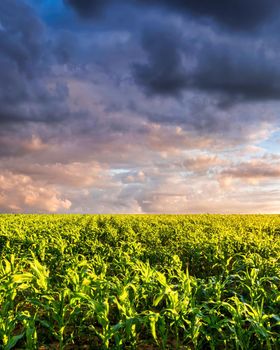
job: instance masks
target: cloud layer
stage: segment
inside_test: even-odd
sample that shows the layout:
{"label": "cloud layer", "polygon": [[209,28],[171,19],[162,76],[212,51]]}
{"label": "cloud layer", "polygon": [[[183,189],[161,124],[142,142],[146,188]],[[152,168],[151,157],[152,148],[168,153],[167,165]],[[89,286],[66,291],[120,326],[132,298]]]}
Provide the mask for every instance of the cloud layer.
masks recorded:
{"label": "cloud layer", "polygon": [[279,184],[280,180],[279,157],[280,144],[279,121],[280,88],[279,47],[276,34],[279,29],[278,15],[280,6],[277,1],[183,1],[137,0],[130,2],[123,0],[91,1],[73,0],[41,2],[33,0],[2,0],[0,6],[0,209],[4,212],[126,212],[131,213],[278,212],[280,203]]}

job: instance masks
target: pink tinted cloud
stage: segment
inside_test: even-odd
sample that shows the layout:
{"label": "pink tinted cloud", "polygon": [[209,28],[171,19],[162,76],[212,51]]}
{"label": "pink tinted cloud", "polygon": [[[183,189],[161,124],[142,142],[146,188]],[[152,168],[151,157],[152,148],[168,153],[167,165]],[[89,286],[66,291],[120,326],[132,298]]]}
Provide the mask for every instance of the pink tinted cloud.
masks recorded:
{"label": "pink tinted cloud", "polygon": [[0,173],[0,210],[6,212],[51,212],[64,211],[70,209],[72,203],[67,199],[63,198],[63,196],[55,186],[44,186],[33,181],[29,176],[21,175],[15,175],[8,171]]}
{"label": "pink tinted cloud", "polygon": [[222,186],[226,187],[232,185],[236,182],[246,183],[249,185],[257,185],[264,182],[280,181],[280,165],[278,160],[278,162],[266,160],[264,158],[260,159],[255,159],[235,165],[229,168],[225,168],[219,175],[219,180]]}

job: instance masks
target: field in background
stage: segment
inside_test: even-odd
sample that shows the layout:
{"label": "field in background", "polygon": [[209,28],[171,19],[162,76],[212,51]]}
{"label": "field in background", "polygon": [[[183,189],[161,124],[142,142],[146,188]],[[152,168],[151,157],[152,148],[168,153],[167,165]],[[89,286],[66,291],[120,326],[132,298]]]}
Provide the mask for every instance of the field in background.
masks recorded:
{"label": "field in background", "polygon": [[1,253],[0,274],[0,348],[5,349],[222,349],[280,349],[280,216],[274,215],[189,215],[185,216],[153,215],[106,215],[102,216],[78,215],[0,215],[0,249]]}

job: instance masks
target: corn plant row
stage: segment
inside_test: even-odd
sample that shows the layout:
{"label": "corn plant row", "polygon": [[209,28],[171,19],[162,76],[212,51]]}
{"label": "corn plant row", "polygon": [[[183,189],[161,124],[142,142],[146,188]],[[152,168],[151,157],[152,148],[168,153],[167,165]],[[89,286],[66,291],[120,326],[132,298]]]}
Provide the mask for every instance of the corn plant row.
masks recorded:
{"label": "corn plant row", "polygon": [[0,348],[5,350],[14,349],[239,349],[280,349],[280,215],[274,215],[50,215],[2,215],[0,217],[0,249],[2,258],[0,264]]}

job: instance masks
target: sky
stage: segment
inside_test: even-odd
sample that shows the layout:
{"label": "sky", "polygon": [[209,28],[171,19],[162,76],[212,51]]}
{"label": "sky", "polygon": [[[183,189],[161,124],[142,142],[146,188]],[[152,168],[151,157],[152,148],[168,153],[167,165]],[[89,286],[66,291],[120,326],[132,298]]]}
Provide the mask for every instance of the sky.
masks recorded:
{"label": "sky", "polygon": [[9,213],[273,213],[280,213],[280,0],[0,0],[0,212]]}

